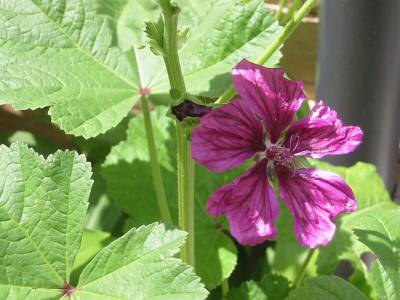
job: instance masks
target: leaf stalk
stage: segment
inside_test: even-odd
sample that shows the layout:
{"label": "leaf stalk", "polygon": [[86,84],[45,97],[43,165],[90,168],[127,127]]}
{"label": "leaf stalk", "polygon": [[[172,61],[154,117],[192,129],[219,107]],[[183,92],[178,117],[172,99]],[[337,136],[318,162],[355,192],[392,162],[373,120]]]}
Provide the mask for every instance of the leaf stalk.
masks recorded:
{"label": "leaf stalk", "polygon": [[154,135],[148,102],[148,97],[145,95],[141,95],[141,103],[144,120],[145,127],[148,146],[150,159],[150,163],[152,175],[153,183],[156,194],[157,201],[162,221],[168,224],[172,224],[172,220],[165,191],[164,185],[157,153]]}
{"label": "leaf stalk", "polygon": [[301,267],[300,271],[293,284],[294,286],[295,287],[297,288],[301,285],[303,280],[306,273],[307,268],[315,252],[315,249],[310,249],[308,252],[307,256]]}

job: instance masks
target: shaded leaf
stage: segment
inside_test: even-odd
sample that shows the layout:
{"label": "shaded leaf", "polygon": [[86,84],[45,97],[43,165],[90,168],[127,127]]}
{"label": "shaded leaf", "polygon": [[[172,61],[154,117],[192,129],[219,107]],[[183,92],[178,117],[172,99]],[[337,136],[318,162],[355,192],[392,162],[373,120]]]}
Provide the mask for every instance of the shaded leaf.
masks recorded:
{"label": "shaded leaf", "polygon": [[268,300],[267,296],[262,289],[256,282],[251,280],[252,281],[247,281],[242,284],[240,288],[237,288],[231,289],[226,297],[227,300]]}
{"label": "shaded leaf", "polygon": [[290,293],[286,299],[291,300],[302,300],[306,299],[319,300],[367,300],[368,298],[355,287],[346,281],[338,277],[334,276],[321,276],[314,278],[305,280],[304,286],[297,289]]}
{"label": "shaded leaf", "polygon": [[264,276],[260,282],[252,281],[248,281],[243,283],[239,288],[235,288],[230,290],[227,296],[227,300],[280,300],[285,298],[288,294],[290,290],[289,281],[284,277],[277,275],[271,274],[269,273]]}
{"label": "shaded leaf", "polygon": [[[293,223],[293,219],[287,207],[281,202],[281,211],[280,216],[277,221],[278,235],[276,242],[276,246],[274,250],[270,248],[267,249],[267,254],[273,269],[278,274],[282,275],[293,281],[299,273],[308,253],[309,249],[300,245],[294,234]],[[315,262],[316,256],[314,255],[306,271],[306,276],[312,276],[316,275],[316,271]]]}
{"label": "shaded leaf", "polygon": [[110,233],[106,232],[86,230],[83,233],[80,248],[78,252],[75,260],[71,277],[71,284],[74,285],[78,282],[79,275],[83,269],[98,252],[107,245],[113,240]]}

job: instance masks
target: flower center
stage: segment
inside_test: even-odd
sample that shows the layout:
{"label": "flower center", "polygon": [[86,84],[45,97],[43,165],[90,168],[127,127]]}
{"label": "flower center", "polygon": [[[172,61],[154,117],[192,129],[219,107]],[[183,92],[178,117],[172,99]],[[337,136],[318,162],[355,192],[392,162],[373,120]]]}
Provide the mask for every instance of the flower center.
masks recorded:
{"label": "flower center", "polygon": [[293,166],[294,161],[294,157],[290,150],[291,149],[289,149],[278,144],[274,144],[276,145],[271,145],[266,148],[265,153],[267,159],[275,164],[280,165],[289,166],[287,167]]}

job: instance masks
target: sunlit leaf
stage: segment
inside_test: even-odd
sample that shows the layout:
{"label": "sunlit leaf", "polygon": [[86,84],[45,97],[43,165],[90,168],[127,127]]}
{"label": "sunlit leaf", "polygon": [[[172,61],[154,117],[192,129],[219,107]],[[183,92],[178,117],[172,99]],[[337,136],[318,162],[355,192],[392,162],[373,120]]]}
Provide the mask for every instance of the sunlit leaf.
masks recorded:
{"label": "sunlit leaf", "polygon": [[33,299],[56,298],[61,296],[64,283],[68,282],[79,247],[84,223],[88,197],[91,185],[90,174],[90,168],[83,156],[79,156],[72,152],[59,152],[50,156],[46,160],[21,144],[12,144],[10,148],[0,145],[0,299],[25,299],[29,297]]}
{"label": "sunlit leaf", "polygon": [[[377,257],[379,264],[374,271],[379,270],[381,274],[380,278],[383,283],[384,294],[379,295],[383,297],[386,295],[385,299],[396,300],[400,299],[400,229],[399,225],[400,213],[400,208],[391,208],[387,209],[377,209],[365,214],[357,219],[357,223],[354,227],[353,231],[357,236],[360,242],[366,245]],[[377,279],[376,274],[375,275],[375,279]]]}
{"label": "sunlit leaf", "polygon": [[175,300],[204,299],[207,293],[190,267],[181,263],[179,259],[171,257],[178,252],[179,248],[184,242],[186,233],[176,230],[167,230],[164,225],[153,224],[151,225],[132,229],[124,235],[100,251],[82,272],[76,292],[76,297],[83,299],[157,299]]}
{"label": "sunlit leaf", "polygon": [[[352,232],[353,229],[364,215],[382,208],[386,208],[395,207],[395,204],[392,202],[383,182],[374,165],[363,163],[358,163],[352,167],[348,168],[332,166],[326,163],[318,162],[317,167],[335,172],[343,177],[350,186],[355,194],[359,207],[357,211],[353,213],[345,215],[340,218],[337,232],[333,240],[327,247],[321,248],[317,261],[318,269],[319,274],[328,274],[333,272],[340,260],[349,260],[355,270],[354,279],[358,281],[366,274],[367,270],[365,265],[359,257],[368,249],[359,242]],[[364,278],[365,282],[368,279]]]}
{"label": "sunlit leaf", "polygon": [[[63,152],[59,151],[45,159],[23,144],[13,144],[9,147],[0,146],[0,299],[18,300],[25,299],[39,299],[56,300],[72,294],[72,298],[84,299],[141,299],[158,298],[175,300],[204,299],[208,294],[191,268],[172,256],[176,254],[184,241],[186,235],[183,231],[166,229],[164,225],[155,224],[131,230],[122,237],[103,248],[109,235],[96,233],[86,235],[80,247],[90,189],[92,184],[90,167],[84,157],[72,152]],[[87,263],[80,275],[75,273],[74,278],[79,277],[78,288],[70,278],[71,272],[75,267],[75,272]]]}
{"label": "sunlit leaf", "polygon": [[[344,215],[337,220],[338,228],[334,238],[328,246],[319,248],[317,252],[307,269],[308,276],[317,274],[333,274],[338,264],[341,260],[346,260],[350,261],[355,270],[353,275],[349,280],[359,283],[364,280],[364,285],[367,285],[367,280],[365,276],[367,269],[364,263],[361,261],[360,256],[367,250],[365,246],[358,242],[351,230],[357,222],[358,218],[369,211],[373,211],[381,207],[392,207],[394,206],[381,178],[373,165],[362,163],[358,163],[352,167],[347,168],[343,167],[336,167],[324,162],[311,161],[315,167],[334,172],[342,176],[354,191],[359,207],[357,211],[353,213]],[[298,241],[294,238],[293,223],[292,218],[287,209],[284,208],[278,223],[279,232],[275,251],[269,250],[268,254],[272,259],[272,265],[279,274],[283,274],[293,281],[300,269],[306,255],[307,249],[299,245]]]}

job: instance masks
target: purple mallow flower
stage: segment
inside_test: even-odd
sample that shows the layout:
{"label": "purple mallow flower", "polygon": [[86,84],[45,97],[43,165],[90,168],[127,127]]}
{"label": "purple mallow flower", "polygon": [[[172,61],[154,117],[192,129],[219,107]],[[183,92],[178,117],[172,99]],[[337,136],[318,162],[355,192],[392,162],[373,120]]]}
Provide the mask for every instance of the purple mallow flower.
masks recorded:
{"label": "purple mallow flower", "polygon": [[197,162],[216,172],[222,172],[240,165],[247,159],[254,158],[256,162],[254,166],[230,183],[220,188],[210,198],[207,206],[209,213],[216,217],[225,214],[228,219],[232,235],[242,244],[255,245],[269,239],[275,239],[277,234],[275,222],[280,212],[279,205],[272,184],[275,177],[279,185],[279,190],[294,219],[294,232],[301,244],[312,248],[329,243],[335,232],[335,224],[332,219],[343,213],[357,210],[357,205],[353,192],[343,179],[333,173],[313,168],[300,167],[299,157],[319,158],[329,155],[345,154],[353,151],[361,142],[363,134],[358,126],[344,126],[338,118],[336,113],[322,102],[317,103],[307,118],[296,121],[295,115],[305,98],[302,82],[284,79],[284,70],[277,68],[266,68],[244,60],[233,69],[233,82],[240,97],[201,118],[200,125],[192,134],[192,155]]}

